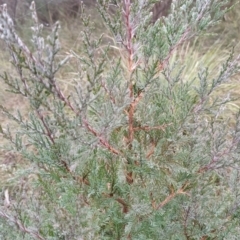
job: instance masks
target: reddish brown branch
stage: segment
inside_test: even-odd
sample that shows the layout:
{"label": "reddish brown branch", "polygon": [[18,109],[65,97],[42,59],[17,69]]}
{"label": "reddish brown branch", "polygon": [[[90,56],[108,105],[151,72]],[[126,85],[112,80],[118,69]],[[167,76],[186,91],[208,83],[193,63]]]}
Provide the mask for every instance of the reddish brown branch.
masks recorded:
{"label": "reddish brown branch", "polygon": [[129,205],[125,202],[126,201],[121,198],[117,197],[118,198],[113,198],[113,193],[108,194],[104,193],[103,192],[103,196],[107,197],[108,198],[112,198],[116,200],[117,202],[121,204],[123,209],[122,210],[123,213],[128,213],[129,209]]}
{"label": "reddish brown branch", "polygon": [[151,204],[154,210],[155,208],[156,210],[157,205],[156,207],[156,201],[154,197],[153,198],[153,193],[151,192],[150,194]]}
{"label": "reddish brown branch", "polygon": [[122,153],[109,144],[109,142],[105,139],[93,128],[92,128],[86,120],[83,120],[84,123],[86,128],[95,136],[96,136],[101,144],[102,145],[107,149],[114,154],[119,155]]}
{"label": "reddish brown branch", "polygon": [[55,79],[54,82],[53,86],[57,95],[59,99],[63,101],[66,105],[67,106],[76,114],[78,115],[79,114],[72,105],[68,98],[65,97],[63,93],[60,89],[55,83]]}
{"label": "reddish brown branch", "polygon": [[106,93],[109,97],[113,104],[116,104],[116,102],[115,98],[112,94],[108,89],[105,83],[104,83],[102,80],[101,85],[105,91]]}
{"label": "reddish brown branch", "polygon": [[133,182],[133,172],[131,171],[129,172],[127,172],[126,175],[126,180],[128,184],[132,184]]}
{"label": "reddish brown branch", "polygon": [[131,74],[133,70],[133,58],[134,54],[133,43],[132,44],[133,38],[133,27],[131,22],[130,15],[131,1],[129,0],[124,0],[125,6],[124,12],[126,28],[127,32],[126,32],[127,34],[126,39],[126,43],[124,43],[125,48],[127,49],[128,55],[128,68]]}
{"label": "reddish brown branch", "polygon": [[61,160],[61,163],[64,168],[65,168],[66,172],[71,173],[71,171],[67,163],[65,162],[67,161]]}
{"label": "reddish brown branch", "polygon": [[[138,64],[134,64],[134,49],[133,44],[134,30],[134,26],[133,21],[131,18],[131,1],[129,0],[124,0],[124,11],[123,9],[125,19],[126,35],[126,39],[124,43],[123,41],[123,44],[127,51],[128,57],[128,62],[129,80],[129,84],[130,98],[134,98],[134,93],[133,84],[131,80],[131,77],[134,70],[137,65]],[[131,144],[133,140],[134,136],[134,115],[136,104],[138,100],[140,93],[137,98],[133,100],[133,101],[130,105],[128,111],[127,109],[128,115],[128,139],[127,143],[129,144],[129,148],[131,148]]]}
{"label": "reddish brown branch", "polygon": [[44,135],[45,135],[50,139],[53,144],[55,144],[55,142],[51,131],[46,123],[44,119],[44,117],[40,111],[41,110],[37,110],[37,114],[43,125],[46,131],[45,133],[44,131]]}
{"label": "reddish brown branch", "polygon": [[79,177],[81,176],[73,176],[73,179],[77,181],[78,183],[82,183],[86,185],[90,186],[89,179],[88,181],[87,176]]}
{"label": "reddish brown branch", "polygon": [[186,187],[190,184],[189,183],[185,183],[181,188],[174,192],[172,189],[170,195],[169,195],[154,209],[158,210],[165,206],[165,205],[178,195],[181,194],[188,194],[185,191]]}
{"label": "reddish brown branch", "polygon": [[120,198],[116,198],[116,201],[121,204],[123,208],[122,211],[124,213],[128,213],[129,209],[129,207],[127,203],[122,199]]}
{"label": "reddish brown branch", "polygon": [[129,115],[128,126],[128,144],[131,144],[134,138],[134,115],[135,109],[133,105],[131,104],[129,108],[128,117]]}
{"label": "reddish brown branch", "polygon": [[140,92],[139,94],[133,101],[130,105],[127,114],[128,112],[128,144],[131,144],[134,138],[134,130],[135,132],[134,125],[134,115],[136,107],[139,102],[142,98],[143,96],[143,92]]}
{"label": "reddish brown branch", "polygon": [[149,159],[154,153],[156,145],[156,142],[152,142],[151,145],[150,149],[146,156],[147,159]]}

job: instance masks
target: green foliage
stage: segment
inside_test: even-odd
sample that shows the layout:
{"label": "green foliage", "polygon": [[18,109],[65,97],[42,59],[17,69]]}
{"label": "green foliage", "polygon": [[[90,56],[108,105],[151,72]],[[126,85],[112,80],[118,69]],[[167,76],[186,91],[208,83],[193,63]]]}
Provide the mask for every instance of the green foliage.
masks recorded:
{"label": "green foliage", "polygon": [[[10,141],[18,152],[33,165],[32,172],[25,172],[25,179],[17,191],[2,189],[3,198],[0,210],[0,235],[3,240],[6,235],[5,228],[12,228],[7,238],[26,239],[198,239],[233,239],[240,234],[238,223],[239,213],[239,140],[240,122],[238,113],[231,126],[226,119],[226,105],[232,100],[230,96],[219,96],[215,93],[221,85],[229,81],[238,70],[239,58],[230,53],[228,59],[215,70],[202,64],[195,76],[189,75],[175,53],[185,42],[204,31],[222,18],[224,2],[209,0],[197,0],[173,1],[171,14],[152,25],[150,10],[154,1],[137,1],[133,3],[126,1],[114,1],[114,14],[109,9],[110,1],[98,1],[98,10],[111,34],[112,41],[106,46],[105,34],[99,37],[94,36],[94,25],[91,18],[83,13],[82,18],[85,27],[82,33],[80,52],[71,51],[62,61],[59,56],[60,46],[58,35],[60,25],[56,23],[50,35],[45,39],[41,36],[42,28],[38,23],[34,2],[31,6],[33,20],[32,35],[32,46],[28,47],[18,36],[4,7],[0,8],[1,35],[10,54],[13,67],[18,75],[17,79],[7,72],[1,73],[1,78],[9,87],[9,91],[24,96],[29,106],[29,115],[25,116],[20,112],[12,113],[0,105],[1,110],[19,125],[19,130],[14,134],[10,125],[9,129],[0,128],[2,135]],[[73,88],[66,90],[57,77],[59,70],[72,63],[77,65]]]}

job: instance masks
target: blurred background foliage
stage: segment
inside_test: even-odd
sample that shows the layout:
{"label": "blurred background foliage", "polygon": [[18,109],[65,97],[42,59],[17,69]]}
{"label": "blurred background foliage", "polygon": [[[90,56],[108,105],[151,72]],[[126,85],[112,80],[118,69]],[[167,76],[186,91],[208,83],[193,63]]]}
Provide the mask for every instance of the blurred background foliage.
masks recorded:
{"label": "blurred background foliage", "polygon": [[[77,38],[74,39],[74,34],[78,34],[81,30],[81,23],[80,16],[83,10],[83,4],[85,7],[85,11],[91,15],[91,19],[96,23],[96,33],[106,31],[101,23],[100,16],[94,6],[96,5],[96,0],[35,0],[39,21],[44,24],[45,28],[46,29],[50,28],[58,19],[62,25],[63,41],[70,43],[70,48],[73,43],[68,41],[72,39],[77,40]],[[222,22],[217,25],[206,33],[205,41],[201,41],[202,44],[201,49],[206,50],[206,47],[212,46],[213,42],[220,41],[225,46],[238,45],[238,40],[240,37],[239,31],[240,9],[240,5],[238,0],[229,0],[225,7],[230,9],[225,15]],[[18,30],[24,32],[23,36],[27,37],[26,33],[29,32],[29,18],[31,20],[29,8],[31,0],[0,0],[0,4],[7,3],[8,11],[11,17],[13,18]],[[155,0],[155,4],[152,10],[152,22],[167,15],[170,11],[172,0],[165,0],[159,1]],[[108,10],[114,12],[114,6]],[[222,0],[218,1],[222,3]]]}

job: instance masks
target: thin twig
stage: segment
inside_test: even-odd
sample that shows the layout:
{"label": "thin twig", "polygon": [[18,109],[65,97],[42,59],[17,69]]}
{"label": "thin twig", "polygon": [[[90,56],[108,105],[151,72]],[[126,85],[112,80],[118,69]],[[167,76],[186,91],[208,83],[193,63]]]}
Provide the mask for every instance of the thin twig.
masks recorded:
{"label": "thin twig", "polygon": [[85,126],[92,134],[98,138],[100,143],[111,152],[117,155],[120,155],[121,153],[120,151],[116,149],[105,139],[92,127],[90,125],[87,121],[86,119],[84,120],[83,121]]}
{"label": "thin twig", "polygon": [[172,191],[171,194],[166,197],[156,208],[156,210],[158,210],[165,206],[165,205],[178,195],[181,194],[188,194],[184,191],[189,184],[190,183],[185,183],[181,188],[176,191],[177,192]]}
{"label": "thin twig", "polygon": [[26,233],[30,235],[36,239],[43,240],[47,240],[42,236],[41,236],[39,232],[35,230],[33,230],[24,226],[24,225],[20,220],[15,217],[13,217],[2,211],[0,211],[0,216],[6,219],[10,222],[15,224],[18,228],[18,229],[24,233]]}

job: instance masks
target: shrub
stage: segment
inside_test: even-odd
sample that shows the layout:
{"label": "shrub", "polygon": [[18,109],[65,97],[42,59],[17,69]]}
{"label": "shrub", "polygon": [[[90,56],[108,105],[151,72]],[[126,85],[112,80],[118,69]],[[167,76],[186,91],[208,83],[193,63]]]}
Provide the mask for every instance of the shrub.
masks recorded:
{"label": "shrub", "polygon": [[[217,94],[218,87],[230,80],[238,69],[239,58],[230,53],[228,59],[216,68],[210,69],[202,61],[197,74],[193,77],[184,71],[181,59],[182,55],[176,54],[178,48],[195,36],[199,35],[218,21],[224,14],[222,7],[226,2],[210,0],[182,1],[173,1],[170,15],[152,24],[150,10],[154,1],[137,1],[133,3],[128,0],[111,2],[115,10],[113,16],[108,10],[110,2],[98,0],[98,9],[111,35],[111,42],[106,45],[106,36],[95,37],[92,19],[83,13],[82,20],[85,27],[81,34],[81,47],[78,52],[70,51],[63,60],[59,57],[60,46],[58,35],[60,26],[57,22],[50,35],[45,39],[41,36],[42,26],[38,24],[34,2],[31,7],[34,24],[32,28],[32,46],[27,46],[19,37],[7,12],[5,6],[1,6],[1,36],[10,54],[13,67],[17,74],[17,79],[12,73],[2,72],[1,77],[12,93],[22,95],[28,104],[29,115],[25,116],[20,112],[12,113],[5,106],[1,106],[1,110],[20,127],[15,130],[11,126],[7,128],[1,127],[1,134],[11,142],[15,150],[31,163],[31,169],[24,172],[24,177],[12,189],[2,188],[2,202],[0,210],[1,239],[182,239],[235,239],[240,233],[238,221],[239,217],[239,191],[237,187],[239,179],[239,113],[230,123],[226,116],[228,103],[232,100],[230,95],[225,96]],[[66,90],[57,77],[59,69],[67,69],[67,64],[76,65],[74,83]]]}

